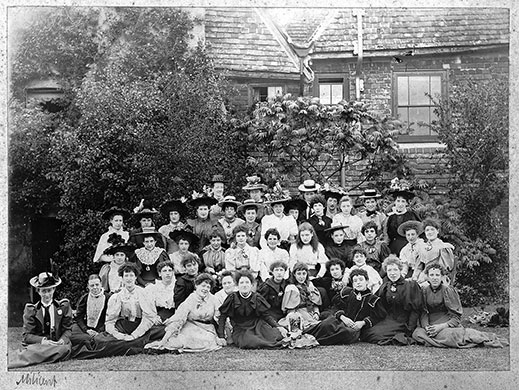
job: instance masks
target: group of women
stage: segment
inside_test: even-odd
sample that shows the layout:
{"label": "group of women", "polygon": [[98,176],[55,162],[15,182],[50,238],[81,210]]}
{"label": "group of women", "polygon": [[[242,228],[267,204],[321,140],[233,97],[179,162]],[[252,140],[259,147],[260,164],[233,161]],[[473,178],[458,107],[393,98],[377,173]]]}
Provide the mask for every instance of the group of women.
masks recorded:
{"label": "group of women", "polygon": [[[118,206],[105,211],[102,216],[110,223],[108,231],[101,236],[93,260],[101,265],[99,273],[88,277],[88,292],[77,303],[74,321],[69,301],[54,301],[53,293],[62,280],[48,272],[30,280],[42,299],[36,305],[27,304],[24,314],[24,347],[10,359],[10,368],[72,358],[84,359],[134,353],[207,352],[232,344],[240,348],[307,348],[320,345],[345,344],[361,341],[380,344],[420,344],[439,347],[503,346],[507,343],[495,335],[461,327],[462,304],[454,287],[456,264],[452,245],[439,239],[440,223],[433,219],[421,220],[408,206],[414,194],[403,181],[393,181],[390,190],[393,200],[387,213],[380,210],[381,195],[371,189],[364,190],[362,210],[356,211],[351,197],[342,188],[319,185],[312,180],[306,180],[299,187],[303,197],[294,199],[277,184],[270,193],[257,175],[248,177],[244,190],[250,194],[242,203],[232,196],[224,196],[225,180],[216,174],[211,192],[194,195],[190,201],[168,200],[159,208],[168,223],[155,230],[155,220],[159,212],[144,200],[134,211],[133,218],[139,225],[127,233],[123,225],[132,215]],[[195,218],[188,218],[191,207]]]}

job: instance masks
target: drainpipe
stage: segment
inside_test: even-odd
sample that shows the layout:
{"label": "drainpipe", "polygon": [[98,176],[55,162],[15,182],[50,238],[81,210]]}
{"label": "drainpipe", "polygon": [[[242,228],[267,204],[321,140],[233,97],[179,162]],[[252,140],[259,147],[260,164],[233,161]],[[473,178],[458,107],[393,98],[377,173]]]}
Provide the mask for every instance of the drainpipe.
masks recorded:
{"label": "drainpipe", "polygon": [[[357,54],[357,62],[355,79],[356,93],[356,100],[360,101],[361,97],[361,93],[364,90],[363,81],[361,78],[362,73],[363,51],[363,34],[362,17],[365,13],[363,9],[358,9],[353,11],[353,15],[357,17],[357,41],[354,45],[353,55]],[[344,164],[341,170],[341,186],[346,189],[346,169]],[[344,159],[345,163],[348,161],[349,157],[345,154]]]}

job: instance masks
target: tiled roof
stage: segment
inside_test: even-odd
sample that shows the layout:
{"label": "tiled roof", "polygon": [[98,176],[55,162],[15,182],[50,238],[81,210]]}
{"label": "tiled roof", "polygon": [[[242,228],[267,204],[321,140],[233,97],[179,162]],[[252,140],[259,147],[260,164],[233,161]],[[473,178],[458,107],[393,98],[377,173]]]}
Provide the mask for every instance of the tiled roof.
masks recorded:
{"label": "tiled roof", "polygon": [[[507,9],[491,8],[463,8],[407,9],[403,8],[395,9],[383,9],[367,8],[363,17],[363,36],[364,50],[394,50],[420,48],[466,47],[474,46],[507,44],[509,40],[509,13]],[[341,10],[316,43],[315,53],[353,51],[353,44],[357,39],[357,20],[352,10]]]}
{"label": "tiled roof", "polygon": [[[365,51],[456,48],[505,44],[509,43],[509,10],[502,8],[418,8],[414,9],[398,8],[365,8],[363,19],[363,38]],[[298,73],[298,69],[271,32],[252,8],[215,8],[207,7],[205,18],[205,37],[210,46],[210,51],[219,66],[230,70],[289,73]],[[357,39],[357,21],[352,9],[321,9],[317,8],[295,9],[275,9],[271,8],[262,10],[290,36],[294,43],[303,45],[309,41],[329,13],[336,12],[335,16],[326,27],[315,43],[314,53],[322,57],[329,53],[352,53],[354,43]]]}
{"label": "tiled roof", "polygon": [[205,16],[205,38],[209,46],[209,51],[216,62],[217,66],[230,70],[263,72],[299,73],[298,67],[289,59],[287,54],[274,36],[252,8],[232,8],[228,9],[218,8],[207,8]]}

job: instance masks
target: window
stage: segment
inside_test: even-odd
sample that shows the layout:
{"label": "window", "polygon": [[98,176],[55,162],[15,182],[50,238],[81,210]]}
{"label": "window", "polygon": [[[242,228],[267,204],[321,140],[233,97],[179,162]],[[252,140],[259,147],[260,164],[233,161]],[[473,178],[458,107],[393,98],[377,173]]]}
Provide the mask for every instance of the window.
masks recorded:
{"label": "window", "polygon": [[407,142],[424,141],[432,141],[436,140],[436,133],[427,126],[437,117],[434,112],[435,106],[431,98],[435,99],[445,95],[445,73],[441,72],[407,73],[394,73],[393,84],[393,113],[397,115],[403,121],[407,123],[412,132],[407,136],[400,137],[399,141]]}
{"label": "window", "polygon": [[319,97],[322,104],[335,104],[344,99],[348,99],[348,88],[347,79],[340,74],[319,74],[321,75],[316,75],[314,83],[314,96]]}
{"label": "window", "polygon": [[252,88],[253,96],[253,103],[266,101],[271,98],[274,98],[279,95],[283,95],[283,86],[256,86]]}

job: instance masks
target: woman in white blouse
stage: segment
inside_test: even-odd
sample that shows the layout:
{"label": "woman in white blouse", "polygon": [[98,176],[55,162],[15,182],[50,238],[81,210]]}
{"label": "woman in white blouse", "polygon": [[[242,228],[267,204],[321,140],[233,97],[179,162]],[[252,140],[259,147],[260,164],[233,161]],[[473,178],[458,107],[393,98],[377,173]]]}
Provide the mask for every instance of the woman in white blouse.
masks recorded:
{"label": "woman in white blouse", "polygon": [[161,262],[157,265],[157,269],[160,279],[156,281],[156,283],[145,286],[145,292],[152,305],[151,308],[153,315],[153,323],[156,325],[160,325],[174,314],[175,310],[174,295],[174,287],[176,281],[174,273],[174,265],[170,260]]}
{"label": "woman in white blouse", "polygon": [[[325,265],[328,260],[323,245],[319,242],[314,229],[310,223],[304,222],[299,227],[299,232],[295,243],[291,245],[289,255],[290,253],[289,269],[293,270],[295,264],[299,262],[306,264],[308,267],[308,275],[310,278],[319,277],[323,277],[326,271]],[[321,264],[319,270],[317,270],[317,264]]]}

